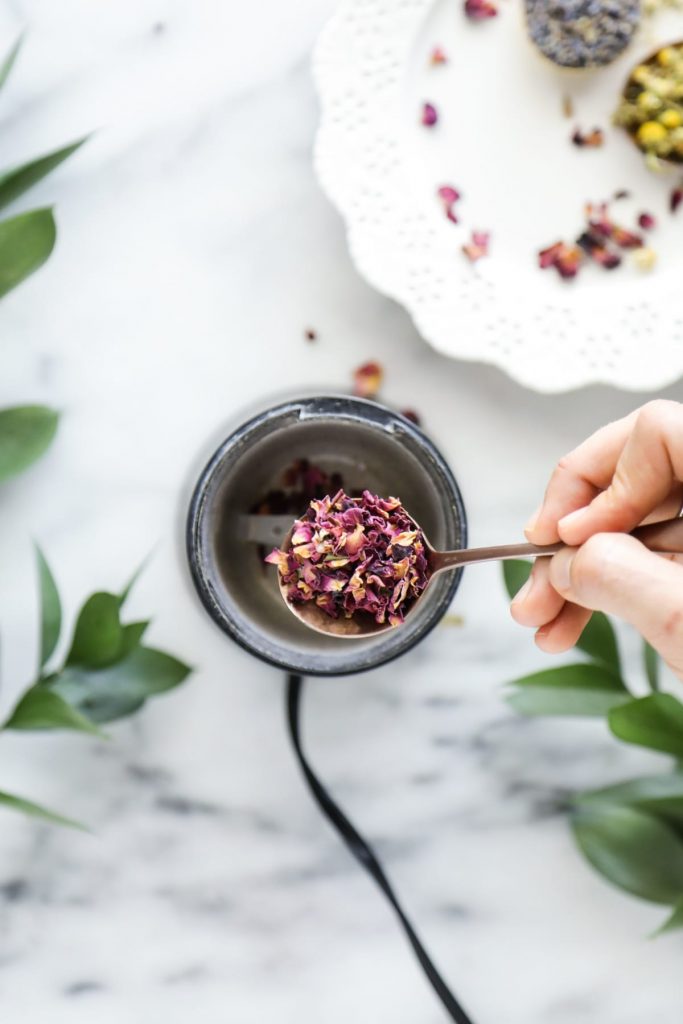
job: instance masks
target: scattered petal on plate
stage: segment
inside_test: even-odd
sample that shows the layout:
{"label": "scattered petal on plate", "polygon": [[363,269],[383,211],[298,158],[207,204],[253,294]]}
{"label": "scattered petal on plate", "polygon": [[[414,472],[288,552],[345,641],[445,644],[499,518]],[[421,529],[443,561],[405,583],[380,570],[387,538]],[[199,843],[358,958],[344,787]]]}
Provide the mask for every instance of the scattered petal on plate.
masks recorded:
{"label": "scattered petal on plate", "polygon": [[316,330],[312,328],[307,328],[304,333],[305,339],[309,342],[315,342],[318,337]]}
{"label": "scattered petal on plate", "polygon": [[460,191],[449,185],[444,185],[437,188],[437,196],[441,201],[447,217],[454,223],[458,223],[458,219],[454,211],[455,204],[461,197]]}
{"label": "scattered petal on plate", "polygon": [[620,255],[612,251],[606,246],[603,238],[597,237],[589,231],[585,231],[577,240],[577,245],[595,262],[609,270],[614,269],[621,264],[621,259]]}
{"label": "scattered petal on plate", "polygon": [[572,141],[574,145],[580,148],[600,148],[604,143],[604,132],[599,128],[593,128],[590,132],[584,133],[577,127],[572,136]]}
{"label": "scattered petal on plate", "polygon": [[630,198],[630,193],[627,189],[622,189],[615,192],[613,198],[618,201]]}
{"label": "scattered petal on plate", "polygon": [[444,50],[439,46],[435,46],[431,52],[429,60],[430,65],[435,66],[440,66],[448,63],[448,58]]}
{"label": "scattered petal on plate", "polygon": [[583,250],[577,245],[569,245],[561,241],[540,251],[538,255],[539,265],[541,269],[555,268],[560,276],[565,279],[572,279],[577,275],[584,257]]}
{"label": "scattered petal on plate", "polygon": [[676,212],[683,201],[683,186],[678,186],[672,190],[670,197],[670,209],[672,213]]}
{"label": "scattered petal on plate", "polygon": [[490,232],[473,231],[470,243],[462,245],[462,250],[466,257],[473,263],[489,254]]}
{"label": "scattered petal on plate", "polygon": [[416,425],[421,427],[421,418],[415,410],[409,408],[407,409],[401,410],[401,415]]}
{"label": "scattered petal on plate", "polygon": [[467,17],[475,21],[481,21],[495,17],[498,13],[498,7],[490,0],[465,0],[464,6],[464,10]]}
{"label": "scattered petal on plate", "polygon": [[379,363],[372,361],[362,365],[354,371],[353,378],[353,392],[355,396],[365,398],[374,398],[378,393],[382,383],[383,377],[383,369]]}
{"label": "scattered petal on plate", "polygon": [[421,123],[427,127],[432,127],[436,125],[438,121],[438,113],[436,107],[432,104],[426,101],[423,105],[421,117]]}
{"label": "scattered petal on plate", "polygon": [[632,257],[634,263],[639,270],[646,272],[653,269],[657,261],[657,255],[654,249],[650,247],[642,247],[637,249],[633,250]]}
{"label": "scattered petal on plate", "polygon": [[656,218],[651,214],[643,211],[638,218],[638,224],[641,229],[646,230],[653,230],[656,226]]}

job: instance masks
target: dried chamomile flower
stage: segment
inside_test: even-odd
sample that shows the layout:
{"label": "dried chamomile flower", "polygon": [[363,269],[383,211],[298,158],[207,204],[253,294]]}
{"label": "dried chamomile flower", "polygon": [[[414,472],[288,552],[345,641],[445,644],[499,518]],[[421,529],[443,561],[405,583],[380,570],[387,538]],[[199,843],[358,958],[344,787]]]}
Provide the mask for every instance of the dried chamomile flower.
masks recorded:
{"label": "dried chamomile flower", "polygon": [[633,251],[632,255],[632,259],[636,267],[643,272],[647,272],[652,270],[656,264],[657,260],[657,255],[654,249],[650,247],[641,247]]}
{"label": "dried chamomile flower", "polygon": [[645,156],[648,166],[655,170],[660,169],[663,163],[683,163],[683,44],[677,43],[663,47],[633,69],[623,91],[621,101],[614,115],[614,122],[625,129]]}

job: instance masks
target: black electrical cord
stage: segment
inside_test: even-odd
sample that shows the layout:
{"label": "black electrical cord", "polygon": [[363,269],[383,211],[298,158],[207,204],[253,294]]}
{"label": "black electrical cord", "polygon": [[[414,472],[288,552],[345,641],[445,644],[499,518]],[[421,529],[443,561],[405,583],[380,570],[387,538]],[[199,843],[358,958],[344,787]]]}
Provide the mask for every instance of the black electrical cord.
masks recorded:
{"label": "black electrical cord", "polygon": [[339,833],[349,850],[374,879],[394,909],[419,962],[429,981],[444,1007],[450,1019],[458,1024],[474,1024],[445,983],[422,944],[403,910],[381,865],[372,849],[333,800],[312,769],[302,748],[300,729],[301,698],[303,687],[303,678],[296,674],[289,674],[287,680],[287,713],[290,737],[299,763],[314,798],[325,816]]}

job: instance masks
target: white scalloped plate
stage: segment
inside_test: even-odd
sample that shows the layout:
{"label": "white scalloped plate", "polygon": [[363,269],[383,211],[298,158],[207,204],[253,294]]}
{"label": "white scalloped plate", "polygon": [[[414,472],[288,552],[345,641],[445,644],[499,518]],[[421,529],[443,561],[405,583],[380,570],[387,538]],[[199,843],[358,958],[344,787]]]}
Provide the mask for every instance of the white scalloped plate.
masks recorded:
{"label": "white scalloped plate", "polygon": [[[683,37],[683,14],[672,11],[647,21],[627,54],[608,68],[593,72],[563,72],[538,56],[526,38],[519,0],[500,0],[500,17],[484,23],[467,22],[459,0],[344,0],[320,37],[314,59],[314,72],[323,110],[316,148],[316,169],[323,187],[346,220],[351,254],[360,271],[375,287],[405,305],[426,341],[448,356],[497,364],[521,383],[543,392],[557,392],[599,381],[634,390],[657,389],[683,374],[683,206],[675,218],[668,210],[669,194],[681,174],[656,175],[646,169],[632,142],[609,123],[615,102],[632,65],[665,41]],[[584,202],[605,200],[623,188],[632,194],[612,207],[614,219],[632,229],[638,211],[654,212],[659,226],[647,238],[658,253],[658,265],[647,275],[628,263],[611,272],[590,265],[571,283],[537,267],[537,250],[560,239],[571,241],[582,227]],[[491,257],[471,266],[460,251],[472,228],[492,231]],[[462,192],[458,226],[447,221],[434,193],[441,184],[452,184]],[[569,142],[574,125],[605,128],[607,139],[603,149],[578,149]],[[438,126],[429,130],[418,122],[423,101],[433,101],[440,115]],[[444,47],[449,64],[432,68],[427,60],[434,44]],[[572,95],[575,119],[562,117],[562,97]]]}

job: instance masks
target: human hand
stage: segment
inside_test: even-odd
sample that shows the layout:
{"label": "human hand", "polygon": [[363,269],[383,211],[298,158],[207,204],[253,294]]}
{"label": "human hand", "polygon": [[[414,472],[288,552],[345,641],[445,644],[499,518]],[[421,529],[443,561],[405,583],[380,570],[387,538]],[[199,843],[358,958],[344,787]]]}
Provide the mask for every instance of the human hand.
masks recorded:
{"label": "human hand", "polygon": [[519,624],[536,628],[536,642],[542,650],[554,654],[574,646],[594,609],[619,616],[635,626],[679,676],[683,676],[683,556],[653,554],[627,533],[641,523],[675,517],[683,501],[683,405],[658,399],[599,430],[559,462],[548,485],[542,505],[528,523],[525,533],[534,544],[550,544],[560,540],[569,546],[550,559],[537,559],[528,583],[512,601],[512,615]]}

